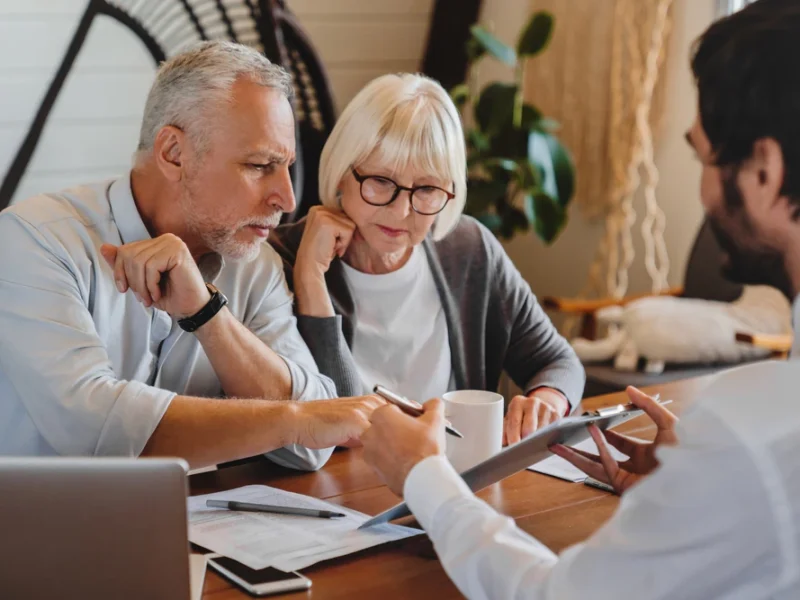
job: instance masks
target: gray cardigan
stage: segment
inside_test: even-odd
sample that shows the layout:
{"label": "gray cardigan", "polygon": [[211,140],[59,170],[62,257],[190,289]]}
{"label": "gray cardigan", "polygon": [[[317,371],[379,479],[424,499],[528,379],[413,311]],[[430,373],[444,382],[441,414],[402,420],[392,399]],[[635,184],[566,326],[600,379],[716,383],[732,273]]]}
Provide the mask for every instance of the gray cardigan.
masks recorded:
{"label": "gray cardigan", "polygon": [[[568,343],[557,331],[538,303],[530,288],[491,232],[473,218],[462,216],[454,230],[442,240],[435,241],[429,236],[423,243],[445,314],[451,351],[452,368],[457,389],[496,390],[503,370],[507,371],[516,384],[526,393],[539,387],[551,387],[565,394],[573,408],[580,402],[585,381],[584,369]],[[351,351],[356,318],[353,301],[340,259],[334,259],[325,277],[336,317],[320,318],[298,315],[298,328],[323,374],[331,378],[342,397],[369,393],[360,378]],[[287,282],[293,288],[293,266],[305,226],[305,219],[296,223],[280,226],[268,239],[284,260]]]}

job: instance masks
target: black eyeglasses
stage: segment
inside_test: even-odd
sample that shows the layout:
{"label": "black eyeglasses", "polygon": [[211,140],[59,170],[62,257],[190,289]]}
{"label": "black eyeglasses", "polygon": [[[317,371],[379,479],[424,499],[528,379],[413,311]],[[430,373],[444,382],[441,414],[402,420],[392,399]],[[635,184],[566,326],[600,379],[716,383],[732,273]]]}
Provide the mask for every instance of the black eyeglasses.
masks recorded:
{"label": "black eyeglasses", "polygon": [[409,191],[411,208],[419,214],[429,216],[437,214],[445,208],[447,202],[455,198],[455,194],[435,186],[422,186],[410,188],[398,185],[395,181],[382,176],[366,175],[359,174],[356,169],[351,167],[354,178],[359,182],[362,199],[369,204],[375,206],[387,206],[396,200],[401,191]]}

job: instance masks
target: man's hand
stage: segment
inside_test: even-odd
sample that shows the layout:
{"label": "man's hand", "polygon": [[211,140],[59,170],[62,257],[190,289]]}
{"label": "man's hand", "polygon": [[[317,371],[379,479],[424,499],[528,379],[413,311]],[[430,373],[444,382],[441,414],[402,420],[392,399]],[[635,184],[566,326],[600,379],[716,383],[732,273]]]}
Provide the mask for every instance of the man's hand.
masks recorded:
{"label": "man's hand", "polygon": [[504,421],[503,446],[514,444],[549,424],[558,420],[567,414],[569,407],[569,402],[560,392],[547,388],[539,388],[531,392],[529,396],[517,396],[512,399]]}
{"label": "man's hand", "polygon": [[[628,387],[627,393],[632,403],[642,409],[654,422],[659,429],[652,444],[611,431],[602,432],[595,426],[590,426],[589,431],[598,448],[599,456],[560,445],[552,446],[551,451],[569,462],[593,478],[611,484],[617,493],[621,494],[659,465],[654,453],[660,445],[674,445],[678,442],[674,430],[679,418],[652,398],[634,387]],[[630,458],[619,465],[611,455],[606,443],[610,444],[622,453]]]}
{"label": "man's hand", "polygon": [[292,426],[295,430],[294,443],[313,449],[322,449],[350,443],[361,438],[362,434],[370,425],[370,417],[377,408],[385,405],[385,401],[375,395],[306,402],[294,402],[290,405],[296,419]]}
{"label": "man's hand", "polygon": [[179,319],[193,315],[203,308],[211,297],[196,263],[186,245],[180,238],[172,234],[165,234],[155,238],[118,246],[107,244],[101,246],[101,254],[114,271],[114,278],[119,292],[124,293],[130,289],[138,299],[147,307],[154,306]]}
{"label": "man's hand", "polygon": [[444,405],[440,399],[432,399],[424,405],[424,414],[417,418],[409,416],[393,405],[387,406],[375,411],[371,418],[372,426],[360,437],[364,448],[364,458],[381,476],[394,493],[401,497],[406,478],[413,467],[427,457],[442,454],[445,448]]}

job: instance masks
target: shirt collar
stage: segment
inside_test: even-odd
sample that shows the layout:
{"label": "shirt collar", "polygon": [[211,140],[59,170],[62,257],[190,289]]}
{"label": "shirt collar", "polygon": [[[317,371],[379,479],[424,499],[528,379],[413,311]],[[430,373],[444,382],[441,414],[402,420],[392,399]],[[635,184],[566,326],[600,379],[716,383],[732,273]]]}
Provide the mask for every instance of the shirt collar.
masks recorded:
{"label": "shirt collar", "polygon": [[[152,238],[143,221],[136,205],[131,186],[131,172],[125,176],[112,182],[108,192],[112,215],[119,232],[122,243],[127,244]],[[213,283],[220,273],[225,264],[222,256],[216,253],[212,253],[202,257],[199,261],[198,267],[206,281]]]}
{"label": "shirt collar", "polygon": [[112,215],[118,229],[123,245],[152,238],[140,215],[133,196],[130,179],[131,172],[125,176],[114,181],[109,188],[109,198]]}

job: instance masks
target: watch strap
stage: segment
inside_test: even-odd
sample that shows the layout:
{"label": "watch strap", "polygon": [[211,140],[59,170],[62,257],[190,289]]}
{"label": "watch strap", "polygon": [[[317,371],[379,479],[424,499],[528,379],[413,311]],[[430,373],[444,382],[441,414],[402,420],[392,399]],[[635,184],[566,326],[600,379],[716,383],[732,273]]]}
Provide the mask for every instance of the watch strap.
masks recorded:
{"label": "watch strap", "polygon": [[211,297],[204,307],[192,316],[184,318],[178,320],[178,324],[184,331],[193,332],[200,328],[215,316],[222,308],[228,304],[228,299],[217,288],[210,284],[206,283],[207,288],[211,294]]}

